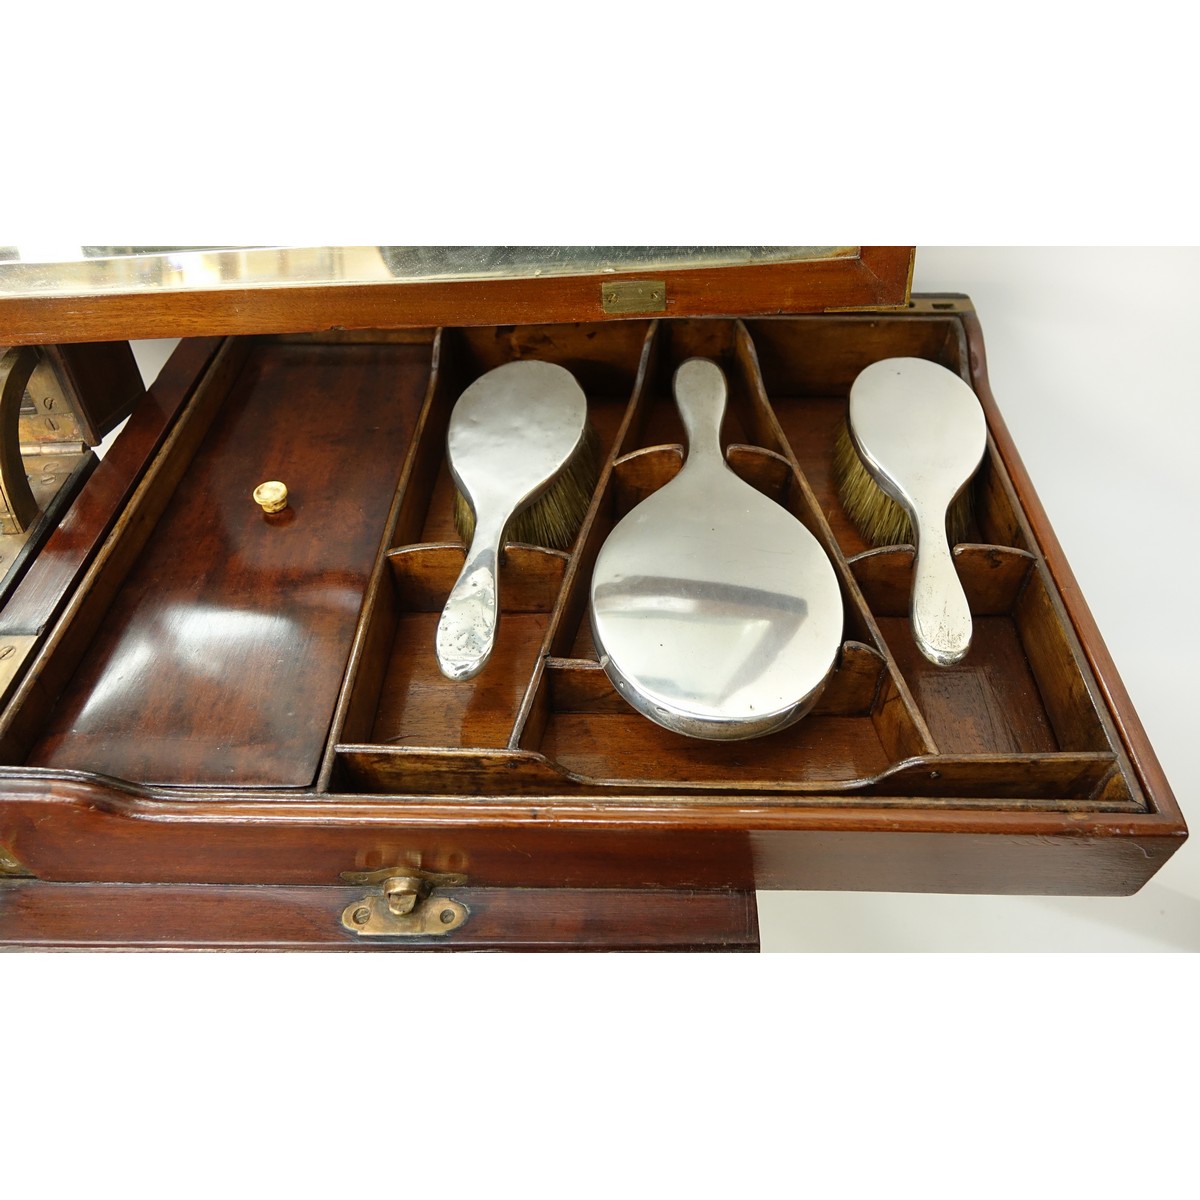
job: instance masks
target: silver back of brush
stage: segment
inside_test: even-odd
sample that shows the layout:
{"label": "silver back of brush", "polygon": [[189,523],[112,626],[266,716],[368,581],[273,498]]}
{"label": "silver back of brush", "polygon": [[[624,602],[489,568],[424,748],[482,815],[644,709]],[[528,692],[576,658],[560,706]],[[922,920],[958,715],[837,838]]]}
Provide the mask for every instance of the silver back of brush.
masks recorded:
{"label": "silver back of brush", "polygon": [[986,421],[974,391],[957,374],[931,361],[915,358],[891,358],[873,364],[860,373],[851,387],[849,413],[850,433],[864,465],[884,491],[906,509],[913,524],[917,546],[911,617],[914,639],[924,656],[941,667],[955,664],[967,654],[972,636],[971,612],[956,571],[946,533],[946,512],[979,467],[986,447]]}
{"label": "silver back of brush", "polygon": [[475,527],[462,572],[447,599],[434,642],[440,668],[449,679],[470,679],[485,667],[494,644],[499,613],[498,569],[504,531],[511,517],[540,497],[584,442],[587,424],[587,399],[572,373],[559,365],[533,360],[522,360],[498,366],[475,381],[462,393],[451,415],[447,437],[447,456],[453,479],[475,514]]}

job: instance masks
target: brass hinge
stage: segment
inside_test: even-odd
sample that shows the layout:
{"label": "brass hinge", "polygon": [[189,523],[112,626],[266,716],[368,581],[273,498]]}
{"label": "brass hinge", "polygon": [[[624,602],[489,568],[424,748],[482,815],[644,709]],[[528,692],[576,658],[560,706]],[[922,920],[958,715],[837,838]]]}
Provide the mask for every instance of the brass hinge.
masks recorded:
{"label": "brass hinge", "polygon": [[369,894],[347,905],[340,920],[346,929],[361,936],[394,937],[444,935],[461,926],[469,915],[468,907],[453,899],[430,895],[435,888],[465,885],[467,876],[459,874],[437,874],[406,865],[367,872],[343,872],[341,878],[350,883],[381,884],[379,892]]}

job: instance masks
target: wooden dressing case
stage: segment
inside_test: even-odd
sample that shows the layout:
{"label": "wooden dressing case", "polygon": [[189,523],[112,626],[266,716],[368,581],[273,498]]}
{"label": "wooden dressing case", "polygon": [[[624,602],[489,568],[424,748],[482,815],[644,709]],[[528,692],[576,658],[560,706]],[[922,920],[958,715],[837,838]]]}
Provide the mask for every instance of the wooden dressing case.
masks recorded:
{"label": "wooden dressing case", "polygon": [[[909,297],[910,248],[745,248],[600,254],[580,265],[566,249],[532,264],[482,252],[441,269],[434,249],[105,253],[54,267],[0,261],[5,530],[0,615],[0,943],[21,948],[486,949],[756,949],[756,888],[1118,895],[1136,892],[1187,837],[1181,815],[990,394],[980,325],[966,296]],[[730,385],[721,445],[734,472],[796,516],[832,559],[846,614],[840,654],[815,709],[785,730],[755,740],[710,743],[667,731],[628,707],[601,668],[587,618],[590,570],[616,521],[679,471],[685,437],[670,394],[673,370],[693,355],[717,361]],[[502,618],[493,660],[475,680],[447,680],[432,654],[437,618],[463,561],[445,449],[450,409],[466,387],[490,368],[528,357],[566,366],[582,386],[602,449],[600,480],[571,550],[511,545],[501,566]],[[969,537],[954,550],[975,626],[971,652],[956,667],[935,667],[916,651],[908,624],[913,547],[868,547],[843,513],[832,475],[833,444],[857,373],[889,356],[931,359],[971,383],[989,427]],[[184,338],[145,395],[127,339]],[[267,515],[250,494],[272,478],[288,484],[289,507]],[[87,447],[128,416],[102,460]]]}

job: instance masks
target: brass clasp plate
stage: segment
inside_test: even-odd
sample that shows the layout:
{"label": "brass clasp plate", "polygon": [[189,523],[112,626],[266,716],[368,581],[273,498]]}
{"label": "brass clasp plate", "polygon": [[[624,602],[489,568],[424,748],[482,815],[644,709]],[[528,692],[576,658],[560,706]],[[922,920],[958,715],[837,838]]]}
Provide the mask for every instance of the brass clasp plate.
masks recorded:
{"label": "brass clasp plate", "polygon": [[610,280],[601,285],[601,303],[603,312],[607,315],[626,315],[660,313],[665,311],[667,291],[665,280]]}
{"label": "brass clasp plate", "polygon": [[341,877],[349,883],[381,884],[380,892],[369,894],[347,905],[342,914],[342,924],[347,930],[363,936],[398,937],[444,935],[464,924],[469,914],[467,907],[459,901],[431,894],[436,887],[465,885],[466,877],[458,874],[439,874],[408,867],[395,867],[369,872],[343,872]]}

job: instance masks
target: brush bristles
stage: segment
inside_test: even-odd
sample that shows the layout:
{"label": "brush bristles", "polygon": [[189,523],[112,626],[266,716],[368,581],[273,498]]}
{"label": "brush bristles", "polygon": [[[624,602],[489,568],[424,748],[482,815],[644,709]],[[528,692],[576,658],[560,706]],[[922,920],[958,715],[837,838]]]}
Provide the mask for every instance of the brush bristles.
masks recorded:
{"label": "brush bristles", "polygon": [[[589,422],[581,445],[541,497],[510,520],[505,532],[505,541],[517,542],[566,551],[573,543],[590,505],[599,476],[600,462],[600,440]],[[454,512],[455,528],[468,547],[474,532],[475,520],[470,506],[460,492],[456,490]]]}
{"label": "brush bristles", "polygon": [[[914,544],[914,537],[910,520],[904,509],[881,489],[864,465],[853,443],[847,423],[842,421],[835,443],[833,464],[835,482],[843,509],[866,542],[873,546]],[[947,531],[951,546],[968,540],[973,520],[972,487],[968,485],[950,507],[947,520]]]}

